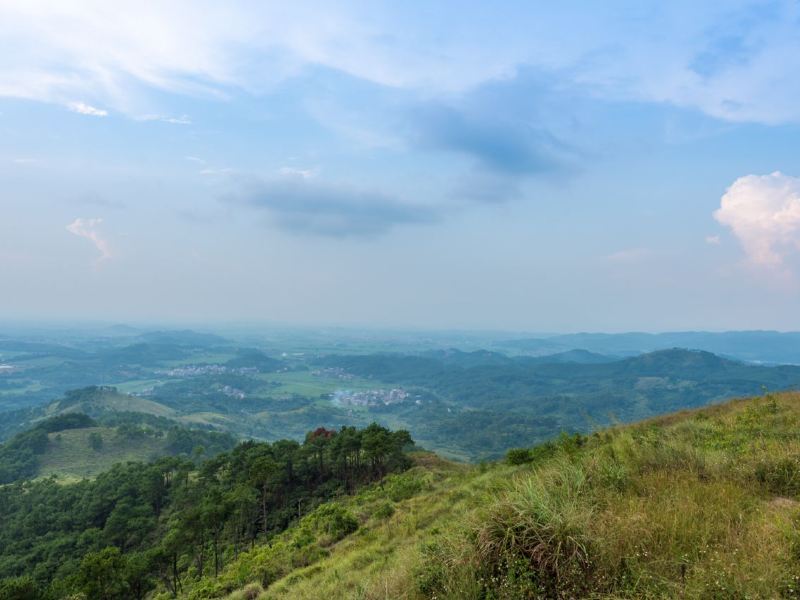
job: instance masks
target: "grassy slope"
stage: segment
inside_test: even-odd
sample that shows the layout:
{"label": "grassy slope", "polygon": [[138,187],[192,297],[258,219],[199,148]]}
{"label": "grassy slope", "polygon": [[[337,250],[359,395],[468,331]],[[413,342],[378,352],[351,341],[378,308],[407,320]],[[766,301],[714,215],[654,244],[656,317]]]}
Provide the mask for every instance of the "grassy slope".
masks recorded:
{"label": "grassy slope", "polygon": [[799,597],[800,568],[800,394],[783,394],[680,413],[595,434],[582,446],[563,441],[552,455],[522,466],[461,467],[430,457],[420,466],[354,498],[342,500],[342,506],[359,519],[360,529],[336,542],[305,522],[291,529],[268,546],[260,546],[228,565],[219,579],[186,584],[189,597],[219,597],[239,587],[229,598],[367,598],[371,599],[588,597],[595,598],[756,598]]}
{"label": "grassy slope", "polygon": [[[148,461],[159,455],[167,454],[164,448],[164,440],[150,437],[142,439],[130,439],[118,434],[115,428],[94,427],[68,430],[49,434],[49,444],[44,454],[40,456],[39,476],[55,475],[68,481],[96,475],[111,468],[115,463],[130,461]],[[102,448],[96,450],[91,447],[88,437],[93,433],[99,433],[103,440]]]}

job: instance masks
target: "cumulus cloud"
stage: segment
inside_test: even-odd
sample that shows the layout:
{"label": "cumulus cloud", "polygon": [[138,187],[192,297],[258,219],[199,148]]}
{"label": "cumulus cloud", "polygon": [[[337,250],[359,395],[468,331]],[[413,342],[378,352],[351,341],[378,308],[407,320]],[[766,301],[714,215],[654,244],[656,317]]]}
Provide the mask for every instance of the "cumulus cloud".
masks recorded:
{"label": "cumulus cloud", "polygon": [[76,218],[74,221],[66,226],[66,230],[76,236],[89,240],[95,247],[99,253],[96,263],[98,264],[111,258],[112,254],[108,242],[98,233],[98,226],[102,224],[102,219],[98,218]]}
{"label": "cumulus cloud", "polygon": [[334,237],[373,237],[387,233],[396,226],[429,223],[437,220],[438,216],[431,208],[403,202],[392,196],[379,192],[320,182],[300,176],[294,176],[248,184],[244,192],[233,198],[236,203],[268,212],[278,227],[289,232]]}
{"label": "cumulus cloud", "polygon": [[790,257],[796,257],[800,249],[800,178],[789,176],[779,172],[774,172],[768,175],[747,175],[736,180],[721,197],[721,207],[714,212],[714,218],[723,225],[729,227],[742,246],[750,263],[757,266],[780,269]]}
{"label": "cumulus cloud", "polygon": [[80,114],[92,116],[103,117],[108,116],[108,111],[94,107],[83,102],[71,102],[66,105],[72,111]]}

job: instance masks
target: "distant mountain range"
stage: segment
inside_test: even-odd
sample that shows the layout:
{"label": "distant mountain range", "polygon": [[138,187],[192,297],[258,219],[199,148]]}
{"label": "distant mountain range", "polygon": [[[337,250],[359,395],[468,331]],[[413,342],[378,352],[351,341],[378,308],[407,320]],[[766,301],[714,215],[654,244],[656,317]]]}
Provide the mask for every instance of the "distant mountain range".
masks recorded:
{"label": "distant mountain range", "polygon": [[701,350],[744,361],[777,364],[800,364],[800,332],[753,331],[706,332],[689,331],[652,334],[636,332],[615,334],[597,333],[582,333],[497,341],[495,347],[516,352],[535,355],[548,355],[576,349],[580,349],[605,355],[628,356],[665,349],[678,348]]}

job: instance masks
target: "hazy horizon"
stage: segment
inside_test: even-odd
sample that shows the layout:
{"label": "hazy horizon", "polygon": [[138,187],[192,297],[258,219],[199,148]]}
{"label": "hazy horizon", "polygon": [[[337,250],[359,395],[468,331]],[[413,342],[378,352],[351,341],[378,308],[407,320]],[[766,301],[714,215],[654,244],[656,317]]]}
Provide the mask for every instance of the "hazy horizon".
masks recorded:
{"label": "hazy horizon", "polygon": [[17,331],[79,331],[84,329],[90,332],[118,328],[129,328],[131,332],[190,331],[223,334],[283,332],[298,332],[385,335],[397,334],[406,335],[422,334],[439,335],[463,335],[477,337],[508,336],[512,338],[542,338],[577,335],[617,336],[642,334],[647,335],[694,334],[739,334],[762,333],[791,334],[800,333],[800,329],[710,329],[706,328],[644,329],[591,330],[578,328],[567,330],[553,330],[549,331],[512,328],[488,328],[382,325],[350,323],[299,323],[219,319],[213,320],[122,320],[41,318],[37,319],[0,319],[0,335]]}

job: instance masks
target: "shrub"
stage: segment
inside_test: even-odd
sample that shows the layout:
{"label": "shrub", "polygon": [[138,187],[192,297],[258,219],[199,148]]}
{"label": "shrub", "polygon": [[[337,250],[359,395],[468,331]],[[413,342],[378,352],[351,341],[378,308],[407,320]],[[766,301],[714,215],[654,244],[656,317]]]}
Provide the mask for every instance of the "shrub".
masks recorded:
{"label": "shrub", "polygon": [[424,486],[424,481],[421,476],[415,473],[406,473],[399,475],[393,475],[386,478],[383,485],[387,495],[392,501],[397,502],[410,498],[421,492]]}
{"label": "shrub", "polygon": [[511,465],[519,465],[531,462],[532,458],[530,450],[526,448],[512,448],[506,452],[506,462]]}
{"label": "shrub", "polygon": [[359,525],[355,516],[342,505],[334,502],[329,502],[318,507],[302,521],[301,528],[310,533],[322,534],[320,545],[328,545],[332,544],[357,530]]}
{"label": "shrub", "polygon": [[375,509],[372,516],[377,519],[384,519],[388,518],[394,514],[395,510],[393,506],[390,502],[384,502],[379,506]]}
{"label": "shrub", "polygon": [[511,586],[521,595],[532,593],[546,597],[580,597],[589,586],[590,548],[587,528],[593,512],[581,501],[586,491],[586,476],[580,466],[563,461],[552,470],[521,481],[495,502],[477,532],[477,545],[482,564],[490,568],[506,587]]}

